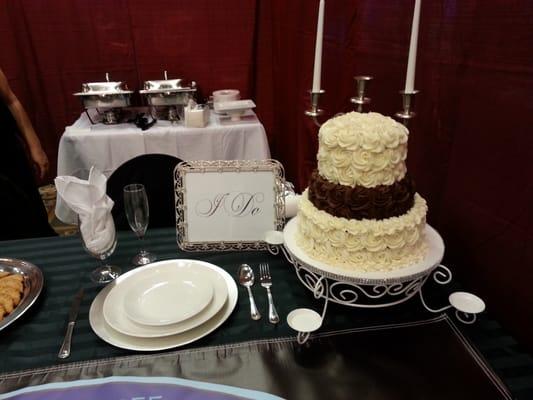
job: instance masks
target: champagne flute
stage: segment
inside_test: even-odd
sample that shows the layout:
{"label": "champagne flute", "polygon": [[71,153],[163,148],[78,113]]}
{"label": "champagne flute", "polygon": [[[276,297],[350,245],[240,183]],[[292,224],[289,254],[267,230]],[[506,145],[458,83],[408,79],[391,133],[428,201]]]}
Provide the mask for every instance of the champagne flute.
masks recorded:
{"label": "champagne flute", "polygon": [[87,253],[98,260],[98,266],[91,272],[90,277],[92,282],[100,284],[108,283],[114,280],[120,276],[121,270],[119,267],[106,264],[105,261],[114,251],[117,243],[116,236],[116,232],[113,224],[109,225],[112,230],[112,236],[106,246],[102,247],[101,246],[95,247],[94,238],[86,237],[83,232],[79,218],[78,219],[78,226],[83,247]]}
{"label": "champagne flute", "polygon": [[141,246],[140,251],[137,255],[133,257],[132,261],[134,265],[139,266],[145,265],[155,261],[158,258],[144,249],[143,240],[148,226],[149,218],[149,205],[147,196],[144,185],[135,183],[125,186],[123,190],[124,194],[124,202],[127,219],[130,227],[140,240]]}

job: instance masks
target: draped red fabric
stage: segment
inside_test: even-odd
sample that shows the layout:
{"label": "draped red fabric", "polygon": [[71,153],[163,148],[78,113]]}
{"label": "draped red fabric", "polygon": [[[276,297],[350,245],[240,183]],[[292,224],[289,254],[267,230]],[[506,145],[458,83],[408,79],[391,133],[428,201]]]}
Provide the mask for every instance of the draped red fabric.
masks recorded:
{"label": "draped red fabric", "polygon": [[[533,349],[533,292],[529,287],[533,274],[533,169],[533,5],[530,0],[423,0],[415,87],[421,91],[416,100],[417,116],[410,126],[408,166],[417,183],[418,190],[429,202],[428,222],[440,231],[447,245],[445,260],[465,287],[484,297],[491,312],[524,343]],[[160,77],[164,69],[174,76],[196,80],[205,94],[224,87],[236,88],[256,100],[258,113],[267,130],[272,155],[284,164],[287,177],[303,190],[316,161],[318,127],[303,113],[309,106],[318,0],[228,0],[224,1],[190,0],[0,0],[0,64],[31,116],[53,162],[61,132],[80,114],[81,106],[71,94],[78,91],[82,82],[101,80],[106,72],[137,90],[144,80]],[[414,0],[388,1],[356,0],[326,0],[322,85],[326,92],[320,102],[326,113],[321,120],[352,109],[349,100],[354,94],[353,75],[365,74],[374,75],[367,94],[373,99],[369,109],[391,115],[401,107],[398,90],[403,89]]]}

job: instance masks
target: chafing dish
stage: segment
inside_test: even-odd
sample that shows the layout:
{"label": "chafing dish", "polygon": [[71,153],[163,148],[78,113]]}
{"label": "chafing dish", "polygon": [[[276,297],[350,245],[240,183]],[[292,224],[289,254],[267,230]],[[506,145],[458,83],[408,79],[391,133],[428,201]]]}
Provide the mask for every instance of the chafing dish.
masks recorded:
{"label": "chafing dish", "polygon": [[80,98],[87,114],[92,123],[95,124],[87,110],[92,109],[96,109],[102,116],[102,122],[105,124],[115,124],[120,122],[120,116],[122,109],[130,105],[130,97],[133,91],[129,90],[124,82],[115,82],[109,81],[109,74],[106,72],[106,82],[100,82],[86,83],[82,84],[82,91],[73,95]]}
{"label": "chafing dish", "polygon": [[187,83],[182,79],[168,79],[167,71],[164,71],[164,80],[149,80],[144,82],[144,89],[139,92],[145,97],[147,102],[152,108],[152,112],[157,114],[154,118],[163,119],[167,119],[171,121],[177,121],[183,119],[184,108],[193,97],[197,90],[195,81]]}

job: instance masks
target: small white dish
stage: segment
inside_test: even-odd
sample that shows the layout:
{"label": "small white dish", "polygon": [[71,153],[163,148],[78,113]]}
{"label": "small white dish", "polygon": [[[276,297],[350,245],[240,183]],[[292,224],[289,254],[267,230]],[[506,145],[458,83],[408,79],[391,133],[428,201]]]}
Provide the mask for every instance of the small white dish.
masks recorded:
{"label": "small white dish", "polygon": [[[225,285],[225,291],[227,294],[227,298],[219,312],[210,318],[204,323],[194,328],[181,333],[163,337],[145,338],[125,335],[115,330],[107,324],[103,316],[103,306],[106,298],[116,283],[114,282],[110,284],[100,291],[91,305],[89,313],[89,320],[91,327],[97,336],[106,342],[114,346],[128,350],[141,351],[159,351],[181,346],[191,343],[207,335],[213,331],[226,321],[233,311],[237,303],[238,293],[237,285],[231,276],[223,269],[207,262],[195,261],[210,269],[221,278]],[[164,262],[178,262],[182,260],[169,260]]]}
{"label": "small white dish", "polygon": [[[109,326],[119,333],[140,338],[156,338],[178,334],[193,329],[209,320],[223,307],[228,296],[227,285],[222,275],[209,263],[193,260],[165,260],[132,270],[116,279],[105,298],[102,307],[103,318]],[[208,305],[199,313],[184,321],[173,324],[157,326],[146,325],[137,323],[129,318],[124,311],[125,291],[120,289],[125,287],[124,281],[133,275],[139,275],[140,280],[144,276],[150,276],[151,270],[167,271],[174,272],[181,267],[186,268],[192,267],[206,281],[211,282],[213,290],[212,298]]]}
{"label": "small white dish", "polygon": [[238,100],[234,101],[214,102],[214,108],[215,112],[220,113],[224,113],[230,116],[232,121],[239,121],[241,117],[246,111],[256,107],[255,103],[251,100]]}
{"label": "small white dish", "polygon": [[139,279],[131,278],[127,283],[126,293],[124,297],[124,310],[128,317],[139,324],[155,326],[167,325],[181,322],[201,312],[209,303],[213,296],[213,284],[195,270],[186,267],[177,270],[157,269],[147,276],[136,275]]}
{"label": "small white dish", "polygon": [[287,322],[290,327],[296,331],[304,333],[312,332],[317,330],[321,327],[322,323],[322,318],[318,313],[313,310],[305,308],[301,308],[291,311],[287,316]]}
{"label": "small white dish", "polygon": [[265,235],[265,242],[271,245],[279,245],[283,244],[284,240],[282,231],[278,231],[272,230],[271,231],[267,231]]}
{"label": "small white dish", "polygon": [[477,296],[473,294],[466,292],[455,292],[449,295],[449,300],[450,304],[456,309],[462,312],[470,314],[477,314],[483,312],[485,309],[485,304],[483,300]]}
{"label": "small white dish", "polygon": [[240,100],[230,101],[218,102],[214,103],[214,107],[215,111],[221,112],[225,112],[239,110],[244,110],[254,108],[256,107],[255,103],[249,99],[244,100]]}

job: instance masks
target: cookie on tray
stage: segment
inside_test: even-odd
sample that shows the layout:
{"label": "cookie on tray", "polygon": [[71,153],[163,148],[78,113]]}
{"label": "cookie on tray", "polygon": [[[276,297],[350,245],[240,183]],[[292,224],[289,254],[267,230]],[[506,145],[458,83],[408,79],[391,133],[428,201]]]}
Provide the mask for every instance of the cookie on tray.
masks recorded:
{"label": "cookie on tray", "polygon": [[21,300],[24,289],[24,276],[17,274],[13,274],[5,272],[0,272],[0,322],[17,307]]}

